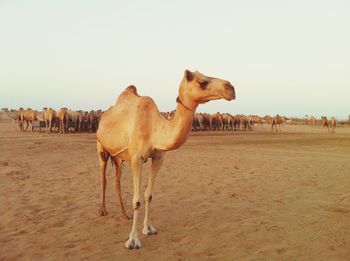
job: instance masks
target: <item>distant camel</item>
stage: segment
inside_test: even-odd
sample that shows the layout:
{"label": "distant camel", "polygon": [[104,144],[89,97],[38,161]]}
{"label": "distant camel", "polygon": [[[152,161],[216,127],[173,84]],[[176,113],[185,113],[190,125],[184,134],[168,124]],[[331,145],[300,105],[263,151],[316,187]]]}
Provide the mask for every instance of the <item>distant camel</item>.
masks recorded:
{"label": "distant camel", "polygon": [[174,111],[169,111],[171,112],[161,112],[161,114],[164,118],[169,120],[173,118],[174,114]]}
{"label": "distant camel", "polygon": [[234,129],[235,131],[239,131],[241,128],[242,120],[242,116],[240,115],[237,115],[233,116],[233,121]]}
{"label": "distant camel", "polygon": [[[21,112],[20,120],[21,122],[21,129],[22,131],[26,131],[28,129],[29,125],[29,123],[31,124],[32,128],[31,128],[33,132],[33,121],[35,121],[39,118],[37,118],[37,113],[36,111],[31,109],[32,108],[27,108],[27,109]],[[24,130],[24,122],[26,122],[26,127]]]}
{"label": "distant camel", "polygon": [[88,113],[89,132],[91,132],[96,131],[98,126],[98,113],[96,111],[92,110]]}
{"label": "distant camel", "polygon": [[141,243],[138,237],[137,226],[141,201],[140,197],[142,164],[151,158],[152,162],[145,197],[145,213],[144,226],[142,232],[147,235],[153,235],[158,232],[151,223],[149,214],[153,185],[155,177],[163,162],[165,152],[179,148],[187,139],[191,130],[194,114],[198,105],[212,100],[221,99],[231,100],[235,98],[235,92],[233,87],[228,81],[206,76],[198,72],[191,72],[186,70],[180,85],[177,100],[177,108],[174,117],[170,120],[165,119],[158,110],[153,100],[149,97],[138,95],[136,86],[129,86],[120,95],[114,107],[106,111],[103,115],[97,131],[97,149],[101,172],[100,176],[101,186],[101,206],[99,215],[107,215],[105,203],[106,169],[107,161],[110,155],[116,164],[116,187],[119,200],[124,215],[126,217],[121,197],[120,182],[122,161],[126,160],[131,161],[131,166],[134,192],[133,201],[134,212],[132,229],[125,246],[130,249],[141,248]]}
{"label": "distant camel", "polygon": [[334,133],[335,133],[335,129],[337,124],[336,119],[333,117],[330,118],[331,132]]}
{"label": "distant camel", "polygon": [[194,117],[193,118],[193,130],[196,131],[196,130],[203,131],[205,130],[204,123],[204,116],[200,113],[195,113]]}
{"label": "distant camel", "polygon": [[268,115],[264,116],[262,119],[264,120],[262,121],[269,125],[270,124],[272,124],[273,117],[272,117]]}
{"label": "distant camel", "polygon": [[223,121],[223,128],[226,130],[233,130],[233,120],[232,115],[228,114],[230,113],[225,113],[222,115]]}
{"label": "distant camel", "polygon": [[307,125],[313,125],[313,127],[316,123],[316,118],[313,116],[305,115],[306,126]]}
{"label": "distant camel", "polygon": [[68,111],[67,109],[67,115],[68,115],[66,123],[67,127],[69,124],[69,122],[70,120],[73,124],[75,133],[76,132],[81,131],[82,124],[83,118],[82,112],[80,111],[74,111],[69,109]]}
{"label": "distant camel", "polygon": [[56,126],[56,122],[58,118],[57,116],[57,112],[51,108],[47,108],[49,109],[44,110],[44,117],[46,129],[46,132],[50,133],[53,126],[52,125],[53,123],[55,127]]}
{"label": "distant camel", "polygon": [[67,126],[68,120],[68,115],[67,108],[61,108],[57,115],[58,118],[60,123],[59,128],[59,132],[62,134],[67,132],[68,124]]}
{"label": "distant camel", "polygon": [[262,128],[263,128],[263,123],[262,118],[256,115],[253,115],[251,116],[253,123],[252,125],[254,126],[254,124],[256,124]]}
{"label": "distant camel", "polygon": [[82,111],[78,110],[80,111],[75,112],[77,113],[76,118],[76,127],[75,125],[76,131],[80,132],[82,129],[83,118],[83,114]]}
{"label": "distant camel", "polygon": [[212,115],[212,124],[213,124],[212,126],[217,130],[223,130],[224,128],[223,121],[223,117],[221,113],[218,112]]}
{"label": "distant camel", "polygon": [[329,122],[326,116],[323,116],[321,117],[322,121],[322,128],[324,129],[326,126],[328,130],[328,133],[330,133],[329,126]]}
{"label": "distant camel", "polygon": [[212,116],[208,113],[202,113],[203,117],[204,130],[205,128],[205,130],[209,129],[207,130],[212,130]]}
{"label": "distant camel", "polygon": [[19,125],[20,129],[21,128],[21,124],[20,120],[21,118],[21,114],[24,110],[25,109],[21,108],[18,110],[8,110],[8,108],[2,108],[2,109],[8,116],[8,117],[12,119],[12,129],[14,129],[15,122],[17,121]]}
{"label": "distant camel", "polygon": [[[281,126],[283,123],[283,119],[278,113],[273,119],[272,117],[271,126],[272,131],[273,131],[275,127],[275,131],[278,132],[278,131],[281,132]],[[279,127],[277,130],[277,126]]]}

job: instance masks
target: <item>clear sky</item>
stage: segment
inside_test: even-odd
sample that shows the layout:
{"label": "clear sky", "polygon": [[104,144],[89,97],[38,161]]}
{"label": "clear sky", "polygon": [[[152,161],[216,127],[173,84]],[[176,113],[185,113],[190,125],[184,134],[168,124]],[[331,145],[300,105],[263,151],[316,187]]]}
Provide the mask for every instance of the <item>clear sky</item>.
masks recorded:
{"label": "clear sky", "polygon": [[265,115],[278,113],[289,116],[324,115],[346,118],[350,111],[350,1],[294,0],[237,1],[233,0],[199,1],[186,0],[170,1],[161,0],[133,1],[44,0],[34,1],[0,0],[0,106],[9,108],[30,107],[37,109],[48,106],[59,108],[65,106],[74,109],[104,109],[115,103],[116,98],[125,87],[131,84],[135,84],[140,94],[150,96],[155,100],[160,110],[167,111],[174,109],[179,84],[185,69],[197,70],[205,74],[229,80],[236,88],[237,100],[229,102],[221,100],[199,106],[199,111],[240,113]]}

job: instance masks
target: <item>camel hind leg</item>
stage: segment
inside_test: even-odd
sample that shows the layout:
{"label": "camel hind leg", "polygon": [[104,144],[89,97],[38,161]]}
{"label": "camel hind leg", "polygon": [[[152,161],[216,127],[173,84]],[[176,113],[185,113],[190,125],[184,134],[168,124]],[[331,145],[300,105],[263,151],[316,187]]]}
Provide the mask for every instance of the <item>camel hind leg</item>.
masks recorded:
{"label": "camel hind leg", "polygon": [[98,140],[97,142],[97,151],[100,168],[100,193],[101,205],[99,210],[98,211],[98,215],[100,216],[104,216],[108,215],[105,204],[105,199],[106,179],[106,168],[109,155],[107,152],[105,152],[100,142]]}
{"label": "camel hind leg", "polygon": [[115,181],[116,191],[120,209],[121,209],[121,218],[122,220],[126,220],[130,219],[126,214],[122,198],[121,189],[121,181],[122,169],[122,162],[124,162],[120,159],[115,157],[113,159],[115,166],[116,170]]}

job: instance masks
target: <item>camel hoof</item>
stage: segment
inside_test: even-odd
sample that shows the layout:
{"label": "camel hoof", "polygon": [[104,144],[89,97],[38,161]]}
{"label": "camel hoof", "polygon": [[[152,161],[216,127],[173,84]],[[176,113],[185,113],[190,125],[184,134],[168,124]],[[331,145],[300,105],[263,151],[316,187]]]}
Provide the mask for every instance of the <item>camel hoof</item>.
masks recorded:
{"label": "camel hoof", "polygon": [[129,249],[130,250],[134,249],[138,249],[141,248],[141,244],[140,240],[136,237],[131,237],[131,239],[130,237],[126,243],[125,242],[125,247]]}
{"label": "camel hoof", "polygon": [[107,216],[108,214],[108,213],[105,207],[101,207],[98,211],[98,216]]}
{"label": "camel hoof", "polygon": [[143,228],[143,234],[148,235],[157,235],[158,231],[157,233],[157,230],[151,225],[148,226]]}

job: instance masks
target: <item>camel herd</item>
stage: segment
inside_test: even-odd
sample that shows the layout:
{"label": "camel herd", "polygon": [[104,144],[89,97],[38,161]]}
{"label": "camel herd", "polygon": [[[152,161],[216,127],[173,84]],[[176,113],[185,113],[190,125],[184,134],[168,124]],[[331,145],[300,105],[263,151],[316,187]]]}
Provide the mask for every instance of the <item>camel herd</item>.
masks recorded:
{"label": "camel herd", "polygon": [[19,129],[22,131],[27,131],[29,126],[31,125],[31,130],[34,131],[34,130],[45,131],[48,133],[55,131],[57,131],[62,134],[69,131],[78,132],[96,132],[100,118],[102,114],[101,110],[93,111],[95,110],[87,111],[74,111],[67,108],[61,108],[58,112],[51,108],[45,108],[41,111],[37,111],[30,108],[25,109],[21,108],[17,110],[9,110],[6,108],[1,109],[6,112],[9,117],[13,120],[13,129],[16,122],[18,122]]}
{"label": "camel herd", "polygon": [[[62,108],[57,111],[49,107],[50,108],[45,108],[41,111],[34,110],[30,108],[25,109],[21,108],[17,110],[5,108],[2,109],[13,121],[12,129],[17,121],[20,131],[27,131],[30,126],[32,131],[48,132],[46,133],[57,132],[62,134],[70,132],[96,132],[102,115],[104,112],[101,110],[81,111],[83,110],[76,111],[66,108]],[[279,116],[278,114],[274,117],[268,116],[262,117],[255,115],[232,115],[228,113],[222,113],[218,112],[213,114],[205,113],[195,113],[193,119],[191,131],[252,131],[254,127],[258,126],[262,128],[265,125],[271,125],[272,130],[281,131],[281,125],[288,120],[288,118]],[[174,117],[175,111],[159,113],[166,119],[170,120]],[[276,129],[278,125],[280,129]]]}
{"label": "camel herd", "polygon": [[[1,108],[13,121],[12,129],[17,121],[20,131],[27,131],[30,125],[32,131],[37,131],[50,133],[57,132],[62,134],[70,132],[96,132],[102,115],[104,112],[101,110],[82,111],[82,110],[75,111],[64,107],[57,111],[50,107],[45,108],[41,111],[34,110],[30,108],[25,109],[21,108],[17,110],[13,109]],[[192,131],[251,131],[256,127],[270,126],[272,131],[281,132],[285,123],[292,122],[293,119],[282,116],[278,114],[274,117],[267,115],[263,117],[256,115],[243,115],[241,114],[233,115],[229,113],[222,113],[218,112],[213,114],[207,113],[195,113],[193,118]],[[306,123],[305,125],[313,126],[320,125],[327,129],[329,133],[334,133],[337,125],[336,119],[332,117],[328,120],[326,116],[322,116],[319,120],[312,116],[305,115],[304,119],[296,119],[297,121]],[[170,120],[174,117],[175,111],[169,112],[159,112],[163,117]]]}

